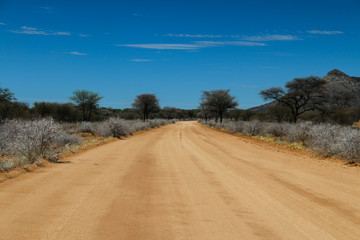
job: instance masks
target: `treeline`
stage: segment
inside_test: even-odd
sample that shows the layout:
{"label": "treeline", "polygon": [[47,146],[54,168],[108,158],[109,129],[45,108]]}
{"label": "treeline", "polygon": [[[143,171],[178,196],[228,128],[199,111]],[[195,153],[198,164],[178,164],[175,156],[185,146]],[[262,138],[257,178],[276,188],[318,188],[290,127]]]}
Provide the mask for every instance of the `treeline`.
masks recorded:
{"label": "treeline", "polygon": [[[254,111],[250,109],[245,110],[243,109],[233,109],[229,110],[224,114],[224,118],[237,121],[247,121],[258,120],[262,122],[294,122],[292,116],[291,111],[287,108],[278,104],[267,106],[265,110],[259,111]],[[353,106],[355,107],[340,108],[334,107],[327,107],[328,112],[326,116],[324,116],[324,113],[319,110],[315,110],[303,114],[298,117],[297,121],[310,121],[316,123],[329,123],[343,125],[351,125],[360,120],[360,107]],[[216,114],[209,113],[205,114],[200,111],[198,115],[199,119],[205,120],[216,119]]]}
{"label": "treeline", "polygon": [[102,98],[99,94],[88,90],[76,90],[69,98],[72,102],[65,103],[47,102],[36,102],[30,107],[28,103],[20,102],[15,98],[15,94],[8,89],[0,87],[0,121],[7,119],[35,119],[49,117],[53,118],[56,122],[68,122],[91,121],[96,122],[105,120],[114,117],[128,120],[143,119],[176,119],[185,120],[196,119],[199,109],[188,110],[180,109],[173,107],[167,107],[160,108],[159,101],[154,94],[143,94],[136,96],[133,104],[133,108],[117,109],[98,106]]}
{"label": "treeline", "polygon": [[73,102],[65,103],[37,102],[30,108],[28,104],[16,101],[14,94],[8,89],[0,88],[0,120],[19,118],[27,119],[47,117],[51,117],[57,121],[62,122],[95,121],[101,121],[113,117],[121,118],[129,120],[140,119],[144,121],[148,119],[174,119],[185,120],[202,119],[206,120],[213,119],[221,123],[224,119],[240,120],[244,121],[255,120],[274,122],[296,122],[300,120],[316,122],[322,122],[350,125],[360,120],[360,96],[348,90],[339,90],[329,87],[328,82],[318,77],[311,76],[304,78],[296,78],[286,83],[285,88],[279,87],[274,87],[264,90],[259,93],[262,98],[270,103],[247,110],[237,109],[238,103],[228,90],[203,91],[198,109],[187,110],[170,107],[160,108],[159,100],[155,94],[140,94],[135,97],[131,108],[119,109],[100,107],[99,102],[103,97],[97,93],[86,90],[77,90],[68,98]]}
{"label": "treeline", "polygon": [[238,104],[234,96],[230,95],[229,90],[224,90],[204,91],[201,97],[199,118],[206,120],[213,119],[221,123],[224,118],[235,120],[244,120],[242,121],[257,120],[271,122],[292,122],[296,123],[300,120],[321,123],[325,122],[346,125],[350,125],[360,120],[360,97],[350,91],[339,91],[329,88],[328,82],[318,77],[311,76],[304,78],[296,78],[286,83],[285,88],[279,87],[274,87],[264,90],[259,93],[262,98],[266,101],[271,101],[270,103],[247,110],[235,109]]}

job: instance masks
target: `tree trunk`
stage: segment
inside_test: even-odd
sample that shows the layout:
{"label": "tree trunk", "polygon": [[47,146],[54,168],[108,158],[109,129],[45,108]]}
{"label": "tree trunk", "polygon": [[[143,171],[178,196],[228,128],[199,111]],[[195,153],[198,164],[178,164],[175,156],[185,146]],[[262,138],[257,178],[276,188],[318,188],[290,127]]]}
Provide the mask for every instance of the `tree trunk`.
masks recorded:
{"label": "tree trunk", "polygon": [[296,114],[294,114],[293,119],[294,123],[298,122],[297,121],[298,115]]}
{"label": "tree trunk", "polygon": [[86,115],[85,106],[82,106],[82,109],[83,121],[86,121]]}

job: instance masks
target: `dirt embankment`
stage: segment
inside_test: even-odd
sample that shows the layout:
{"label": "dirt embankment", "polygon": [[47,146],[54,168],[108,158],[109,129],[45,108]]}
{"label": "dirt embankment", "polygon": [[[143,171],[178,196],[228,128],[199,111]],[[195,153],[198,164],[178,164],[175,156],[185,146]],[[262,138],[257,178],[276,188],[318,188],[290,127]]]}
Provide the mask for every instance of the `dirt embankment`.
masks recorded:
{"label": "dirt embankment", "polygon": [[195,122],[180,122],[130,137],[124,140],[110,143],[66,159],[67,164],[60,164],[54,167],[40,169],[34,174],[21,176],[15,179],[0,184],[0,239],[182,239],[344,239],[358,239],[360,235],[360,173],[357,168],[353,168],[336,163],[317,159],[294,152],[267,146],[207,128]]}

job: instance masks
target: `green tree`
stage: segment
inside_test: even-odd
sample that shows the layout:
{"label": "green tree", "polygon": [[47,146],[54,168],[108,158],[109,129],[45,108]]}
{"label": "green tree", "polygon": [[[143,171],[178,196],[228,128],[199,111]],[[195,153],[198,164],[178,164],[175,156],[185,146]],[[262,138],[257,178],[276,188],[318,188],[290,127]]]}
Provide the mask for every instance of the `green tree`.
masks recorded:
{"label": "green tree", "polygon": [[83,121],[91,121],[94,113],[99,106],[99,102],[103,97],[101,96],[97,93],[91,91],[85,90],[77,90],[73,92],[73,96],[70,97],[70,100],[76,103],[80,110],[81,110],[82,114]]}
{"label": "green tree", "polygon": [[13,101],[14,100],[18,100],[14,97],[14,93],[13,93],[7,88],[1,88],[0,86],[0,103]]}
{"label": "green tree", "polygon": [[286,83],[285,88],[287,89],[286,91],[280,87],[274,87],[264,90],[259,93],[263,98],[265,100],[274,100],[279,103],[287,107],[291,111],[292,117],[293,122],[297,122],[299,115],[309,111],[312,111],[319,108],[323,103],[327,101],[324,90],[325,81],[318,77],[311,76],[304,78],[296,78],[293,80]]}
{"label": "green tree", "polygon": [[217,121],[219,117],[221,123],[223,120],[224,114],[225,114],[227,110],[235,108],[238,104],[236,100],[235,102],[235,97],[230,95],[230,90],[215,90],[211,91],[203,91],[201,98],[200,108],[201,108],[203,112],[209,112],[215,114],[216,118],[216,122]]}
{"label": "green tree", "polygon": [[133,105],[132,103],[133,108],[141,113],[142,120],[145,122],[149,117],[150,114],[154,112],[156,112],[160,110],[159,101],[155,95],[156,94],[142,94],[136,96]]}

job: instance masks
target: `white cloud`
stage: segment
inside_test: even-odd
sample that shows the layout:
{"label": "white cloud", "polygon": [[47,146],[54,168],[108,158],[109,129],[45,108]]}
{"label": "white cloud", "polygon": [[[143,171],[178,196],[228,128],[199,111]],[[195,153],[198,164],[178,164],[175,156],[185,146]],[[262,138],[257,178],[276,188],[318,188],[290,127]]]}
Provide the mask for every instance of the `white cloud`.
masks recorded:
{"label": "white cloud", "polygon": [[161,36],[170,37],[187,38],[240,38],[240,35],[229,35],[211,34],[166,34]]}
{"label": "white cloud", "polygon": [[69,52],[68,54],[75,55],[84,56],[89,54],[86,53],[82,53],[75,51],[71,51],[73,52]]}
{"label": "white cloud", "polygon": [[68,32],[53,32],[55,33],[50,33],[50,35],[72,35]]}
{"label": "white cloud", "polygon": [[151,62],[155,60],[147,59],[132,59],[129,61],[136,62]]}
{"label": "white cloud", "polygon": [[22,27],[21,28],[21,29],[28,30],[34,30],[34,31],[38,29],[30,27],[24,26]]}
{"label": "white cloud", "polygon": [[114,46],[128,47],[137,48],[149,49],[168,50],[196,50],[202,48],[214,47],[227,45],[228,46],[264,46],[267,44],[256,42],[255,42],[233,41],[196,41],[190,44],[118,44]]}
{"label": "white cloud", "polygon": [[79,37],[89,37],[90,35],[79,33],[81,34],[78,34]]}
{"label": "white cloud", "polygon": [[343,34],[343,32],[341,31],[331,31],[315,30],[310,30],[308,31],[307,32],[307,33],[314,34],[326,35],[330,35]]}
{"label": "white cloud", "polygon": [[298,40],[302,40],[295,35],[289,35],[271,34],[268,34],[264,35],[248,36],[242,37],[243,40],[252,41],[285,41]]}
{"label": "white cloud", "polygon": [[3,22],[0,22],[0,25],[7,25]]}
{"label": "white cloud", "polygon": [[166,34],[162,36],[173,37],[190,38],[221,38],[224,36],[222,35],[211,35],[195,34]]}
{"label": "white cloud", "polygon": [[211,47],[228,45],[229,46],[263,46],[267,45],[264,43],[254,42],[236,41],[196,41],[195,43],[199,44],[204,47]]}
{"label": "white cloud", "polygon": [[46,31],[31,27],[24,26],[20,28],[22,29],[20,30],[11,30],[11,32],[19,34],[23,34],[38,35],[63,35],[61,36],[68,35],[72,35],[68,32],[60,32],[50,31]]}
{"label": "white cloud", "polygon": [[135,48],[152,49],[162,49],[179,50],[188,50],[197,49],[201,47],[201,46],[193,44],[118,44],[115,46],[131,47]]}

